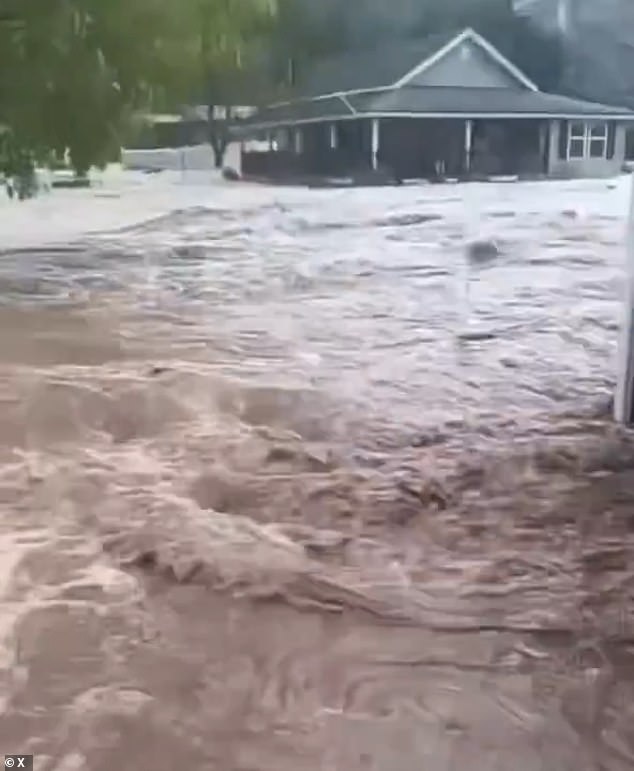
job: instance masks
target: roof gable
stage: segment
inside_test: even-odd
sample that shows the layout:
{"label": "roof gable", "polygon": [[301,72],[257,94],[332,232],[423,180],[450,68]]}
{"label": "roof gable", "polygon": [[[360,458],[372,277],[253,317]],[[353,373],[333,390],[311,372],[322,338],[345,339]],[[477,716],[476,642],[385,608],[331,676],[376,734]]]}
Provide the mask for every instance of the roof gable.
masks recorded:
{"label": "roof gable", "polygon": [[430,67],[412,76],[404,87],[412,86],[425,87],[501,88],[520,90],[527,90],[511,74],[479,46],[471,40],[465,40]]}
{"label": "roof gable", "polygon": [[469,28],[455,36],[426,59],[420,62],[392,85],[397,88],[411,83],[422,74],[429,71],[466,42],[469,42],[481,49],[496,65],[502,69],[519,85],[532,91],[539,91],[538,87],[494,46],[473,29]]}
{"label": "roof gable", "polygon": [[375,49],[349,53],[322,59],[314,63],[298,80],[296,87],[298,95],[303,98],[322,97],[344,93],[351,93],[400,87],[409,84],[422,74],[428,72],[467,41],[474,45],[518,86],[534,91],[538,90],[537,86],[491,44],[475,31],[469,28],[459,32],[455,31],[435,34],[422,39],[407,41]]}

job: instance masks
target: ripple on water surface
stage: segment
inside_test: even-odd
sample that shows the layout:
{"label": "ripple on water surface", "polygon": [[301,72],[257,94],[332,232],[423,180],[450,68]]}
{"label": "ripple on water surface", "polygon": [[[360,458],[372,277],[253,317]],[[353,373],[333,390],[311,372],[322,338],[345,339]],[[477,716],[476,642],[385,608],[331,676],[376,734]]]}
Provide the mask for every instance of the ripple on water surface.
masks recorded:
{"label": "ripple on water surface", "polygon": [[[0,261],[0,481],[1,697],[0,744],[39,754],[46,769],[111,769],[121,762],[142,769],[196,768],[243,771],[291,769],[494,769],[630,769],[634,763],[632,534],[634,441],[606,421],[621,265],[618,243],[620,190],[569,185],[484,186],[435,191],[275,191],[261,208],[198,207],[65,248],[7,252]],[[500,248],[484,264],[468,260],[467,244],[493,238]],[[473,211],[479,212],[488,232],[474,232]]]}

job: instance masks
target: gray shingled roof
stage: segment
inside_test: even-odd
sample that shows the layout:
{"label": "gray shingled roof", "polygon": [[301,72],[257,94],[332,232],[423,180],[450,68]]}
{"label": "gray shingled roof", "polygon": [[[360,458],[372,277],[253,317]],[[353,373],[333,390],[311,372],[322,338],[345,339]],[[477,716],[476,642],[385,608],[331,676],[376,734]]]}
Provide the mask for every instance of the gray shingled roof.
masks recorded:
{"label": "gray shingled roof", "polygon": [[624,108],[577,100],[563,96],[520,89],[489,88],[429,87],[403,87],[398,89],[389,89],[379,92],[351,95],[347,99],[347,103],[339,97],[301,101],[266,108],[238,125],[235,130],[236,135],[248,133],[249,128],[260,126],[288,125],[293,123],[350,118],[354,111],[359,117],[408,113],[420,115],[455,115],[459,117],[485,116],[491,114],[513,114],[518,116],[573,117],[621,117],[626,120],[634,120],[634,113]]}
{"label": "gray shingled roof", "polygon": [[260,110],[250,118],[238,121],[233,125],[231,130],[234,136],[244,134],[249,135],[249,127],[264,125],[288,125],[298,122],[319,121],[320,119],[349,118],[354,111],[339,97],[332,97],[323,99],[311,100],[305,100],[268,107]]}
{"label": "gray shingled roof", "polygon": [[613,116],[620,115],[634,119],[634,114],[627,109],[573,99],[568,97],[524,89],[437,87],[405,87],[378,93],[351,95],[349,100],[354,109],[362,113],[426,113],[437,114],[454,113],[462,115],[495,114],[531,114],[559,116]]}
{"label": "gray shingled roof", "polygon": [[[422,87],[408,86],[397,89],[392,88],[402,77],[454,39],[458,33],[451,31],[404,44],[329,58],[316,63],[298,81],[295,101],[265,108],[247,120],[240,122],[233,130],[236,135],[248,135],[256,127],[264,128],[303,122],[349,118],[353,115],[388,116],[392,114],[451,115],[458,117],[474,117],[498,114],[504,115],[558,117],[621,117],[626,120],[634,120],[634,112],[627,109],[519,88]],[[365,93],[348,94],[347,98],[333,97],[314,99],[325,94],[360,91]]]}
{"label": "gray shingled roof", "polygon": [[311,97],[339,92],[389,87],[456,37],[463,30],[435,34],[421,39],[394,45],[383,45],[379,48],[344,54],[326,58],[311,64],[310,68],[304,73],[299,72],[295,89],[298,97]]}

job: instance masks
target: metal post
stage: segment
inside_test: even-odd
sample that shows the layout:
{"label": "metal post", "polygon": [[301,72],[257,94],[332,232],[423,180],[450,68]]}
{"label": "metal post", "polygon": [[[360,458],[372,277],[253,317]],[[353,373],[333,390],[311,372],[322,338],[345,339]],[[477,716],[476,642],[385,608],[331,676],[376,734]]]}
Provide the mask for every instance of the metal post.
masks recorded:
{"label": "metal post", "polygon": [[375,118],[371,123],[371,161],[372,169],[376,171],[378,167],[378,157],[380,137],[379,136],[379,120]]}
{"label": "metal post", "polygon": [[299,155],[303,152],[303,140],[302,131],[300,127],[295,127],[294,143],[294,147],[295,153]]}
{"label": "metal post", "polygon": [[614,416],[617,421],[628,425],[634,423],[634,177],[631,193],[629,218],[627,232],[626,255],[627,264],[626,271],[626,287],[618,359],[617,384],[614,401]]}

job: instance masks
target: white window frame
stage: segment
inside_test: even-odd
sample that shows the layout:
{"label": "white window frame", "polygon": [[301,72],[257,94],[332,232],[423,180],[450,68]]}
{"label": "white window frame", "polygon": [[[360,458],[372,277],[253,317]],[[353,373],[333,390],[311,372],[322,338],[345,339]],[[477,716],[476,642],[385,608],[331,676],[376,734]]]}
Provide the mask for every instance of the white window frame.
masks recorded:
{"label": "white window frame", "polygon": [[[607,122],[590,124],[590,131],[588,143],[588,155],[590,159],[607,159],[608,147],[609,127]],[[593,155],[592,150],[592,145],[598,143],[602,143],[602,150],[600,155]],[[601,129],[600,133],[597,132],[597,129]]]}
{"label": "white window frame", "polygon": [[[567,148],[566,156],[568,161],[601,160],[607,160],[609,128],[608,122],[594,122],[572,121],[568,125]],[[582,151],[580,155],[571,153],[573,143],[581,143]],[[601,155],[592,155],[592,146],[599,143],[602,145]],[[578,129],[582,127],[581,131],[574,129]]]}

